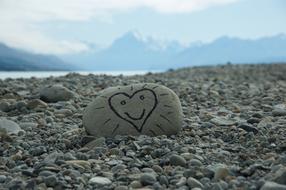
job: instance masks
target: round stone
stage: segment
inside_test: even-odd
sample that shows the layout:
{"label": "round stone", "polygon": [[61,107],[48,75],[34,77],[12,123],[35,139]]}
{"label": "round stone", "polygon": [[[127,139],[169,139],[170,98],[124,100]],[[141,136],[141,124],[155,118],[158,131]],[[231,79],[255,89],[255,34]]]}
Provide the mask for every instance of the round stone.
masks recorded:
{"label": "round stone", "polygon": [[11,120],[9,120],[5,118],[0,118],[0,130],[4,130],[9,134],[15,134],[17,135],[18,133],[23,131],[18,124]]}
{"label": "round stone", "polygon": [[178,133],[182,125],[182,110],[179,98],[171,89],[161,85],[150,83],[143,83],[139,84],[135,84],[127,86],[121,86],[108,88],[99,93],[93,102],[88,105],[83,114],[83,124],[87,132],[88,133],[95,136],[114,137],[116,135],[148,135],[152,136],[163,135],[170,135]]}
{"label": "round stone", "polygon": [[110,185],[112,183],[108,178],[102,177],[94,177],[89,180],[89,184],[96,185]]}
{"label": "round stone", "polygon": [[170,164],[176,166],[180,166],[184,167],[186,164],[186,160],[182,157],[178,155],[175,155],[175,154],[171,156],[170,159]]}
{"label": "round stone", "polygon": [[65,87],[60,85],[52,85],[54,86],[49,86],[45,87],[40,90],[40,99],[46,102],[54,102],[63,101],[67,101],[73,98],[74,97],[74,93]]}
{"label": "round stone", "polygon": [[146,185],[151,185],[153,184],[157,181],[155,176],[151,173],[145,173],[141,175],[140,180],[141,184],[145,186]]}

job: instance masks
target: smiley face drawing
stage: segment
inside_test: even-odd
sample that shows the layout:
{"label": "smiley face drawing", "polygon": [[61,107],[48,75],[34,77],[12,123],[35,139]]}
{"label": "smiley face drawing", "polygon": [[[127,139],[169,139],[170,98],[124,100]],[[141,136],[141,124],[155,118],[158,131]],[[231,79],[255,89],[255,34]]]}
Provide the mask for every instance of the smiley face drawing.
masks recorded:
{"label": "smiley face drawing", "polygon": [[130,95],[124,92],[120,92],[116,93],[113,95],[108,99],[109,105],[111,109],[116,115],[129,123],[133,126],[135,127],[138,132],[141,132],[144,125],[149,117],[157,106],[158,102],[155,92],[153,90],[144,88],[142,89],[137,91]]}
{"label": "smiley face drawing", "polygon": [[163,135],[169,135],[176,134],[180,129],[182,125],[182,110],[179,98],[172,90],[161,85],[150,83],[140,83],[126,86],[114,87],[108,88],[100,92],[93,102],[90,103],[85,110],[83,116],[83,124],[88,134],[95,136],[113,137],[116,135],[148,135],[152,136]]}

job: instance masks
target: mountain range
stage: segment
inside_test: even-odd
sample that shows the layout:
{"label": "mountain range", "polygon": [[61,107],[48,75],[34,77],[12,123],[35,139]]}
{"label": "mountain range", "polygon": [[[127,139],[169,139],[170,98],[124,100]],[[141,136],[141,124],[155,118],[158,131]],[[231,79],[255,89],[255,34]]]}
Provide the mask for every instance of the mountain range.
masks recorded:
{"label": "mountain range", "polygon": [[0,43],[0,70],[96,70],[100,71],[105,70],[165,70],[171,68],[175,68],[199,65],[203,65],[224,64],[228,62],[235,63],[249,63],[286,62],[286,35],[282,34],[250,40],[224,36],[208,43],[203,43],[199,42],[184,46],[175,41],[168,42],[160,41],[150,38],[144,38],[133,32],[129,32],[114,41],[110,46],[103,48],[99,48],[95,45],[89,44],[89,50],[75,54],[69,54],[58,56],[37,55],[8,47]]}
{"label": "mountain range", "polygon": [[50,55],[45,55],[35,54],[9,47],[4,44],[0,43],[0,71],[57,71],[64,70],[66,71],[71,70],[75,70],[76,68],[75,66],[66,63],[58,57]]}

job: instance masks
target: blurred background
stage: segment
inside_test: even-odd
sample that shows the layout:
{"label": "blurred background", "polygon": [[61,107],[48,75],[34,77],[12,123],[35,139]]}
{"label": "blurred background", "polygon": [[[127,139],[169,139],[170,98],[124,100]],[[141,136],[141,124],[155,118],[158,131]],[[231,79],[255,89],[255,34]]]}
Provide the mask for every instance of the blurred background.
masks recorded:
{"label": "blurred background", "polygon": [[[12,71],[24,71],[28,77],[30,71],[46,71],[50,73],[56,71],[74,71],[108,73],[127,73],[132,74],[150,71],[162,71],[184,67],[203,65],[261,63],[286,62],[286,1],[282,0],[41,0],[0,0],[0,69],[3,76],[13,76]],[[16,76],[25,76],[25,73],[14,72]],[[11,71],[8,75],[6,71]]]}

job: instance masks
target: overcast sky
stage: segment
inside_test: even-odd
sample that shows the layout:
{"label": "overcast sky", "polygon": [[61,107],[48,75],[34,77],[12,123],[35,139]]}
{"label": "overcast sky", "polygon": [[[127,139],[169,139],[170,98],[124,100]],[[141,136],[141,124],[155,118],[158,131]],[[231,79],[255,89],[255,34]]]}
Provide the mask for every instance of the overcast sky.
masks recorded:
{"label": "overcast sky", "polygon": [[151,36],[157,39],[164,40],[176,40],[184,44],[186,44],[196,41],[208,42],[217,38],[225,35],[244,38],[258,38],[264,36],[275,35],[281,33],[286,33],[286,0],[19,0],[0,0],[0,41],[10,46],[24,49],[39,53],[58,54],[72,53],[89,50],[87,43],[94,43],[100,45],[108,45],[115,39],[129,31],[137,31],[143,36]]}

